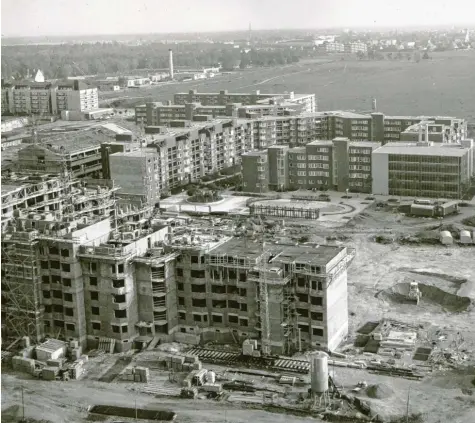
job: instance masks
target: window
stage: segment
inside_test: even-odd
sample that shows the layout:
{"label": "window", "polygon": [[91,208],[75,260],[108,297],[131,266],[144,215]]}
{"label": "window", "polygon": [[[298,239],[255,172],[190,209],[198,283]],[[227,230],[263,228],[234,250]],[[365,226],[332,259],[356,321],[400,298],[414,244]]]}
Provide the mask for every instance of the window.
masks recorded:
{"label": "window", "polygon": [[178,297],[178,304],[184,306],[185,304],[185,298],[183,297]]}
{"label": "window", "polygon": [[182,277],[183,275],[183,269],[179,268],[175,271],[177,271],[177,276],[178,276]]}
{"label": "window", "polygon": [[248,325],[248,319],[240,318],[239,321],[240,326],[242,326],[247,327]]}
{"label": "window", "polygon": [[213,315],[212,317],[212,321],[215,323],[222,323],[223,317],[222,319],[222,315]]}
{"label": "window", "polygon": [[45,307],[44,312],[47,313],[51,313],[52,309],[52,306],[50,305],[45,305]]}
{"label": "window", "polygon": [[192,284],[191,287],[191,291],[195,293],[205,293],[206,291],[206,285],[200,285]]}
{"label": "window", "polygon": [[89,277],[89,284],[92,286],[97,286],[97,277]]}
{"label": "window", "polygon": [[193,298],[192,301],[192,306],[195,307],[206,307],[206,299],[199,299]]}
{"label": "window", "polygon": [[58,261],[50,261],[50,268],[53,269],[60,269],[60,262]]}
{"label": "window", "polygon": [[179,283],[177,284],[177,288],[179,291],[183,291],[184,289],[184,285],[183,283]]}
{"label": "window", "polygon": [[241,303],[240,306],[240,310],[243,311],[247,311],[247,304],[243,303]]}
{"label": "window", "polygon": [[114,310],[114,314],[116,318],[126,318],[127,316],[127,310]]}
{"label": "window", "polygon": [[201,315],[195,314],[193,314],[193,320],[196,322],[201,322]]}
{"label": "window", "polygon": [[121,288],[125,287],[125,280],[123,279],[113,279],[112,282],[113,288]]}
{"label": "window", "polygon": [[231,323],[236,323],[237,325],[238,321],[238,316],[232,315],[228,315],[228,322]]}
{"label": "window", "polygon": [[51,283],[56,284],[61,284],[61,277],[57,275],[52,275],[51,278]]}
{"label": "window", "polygon": [[42,278],[42,282],[48,284],[50,283],[50,279],[49,276],[45,275],[43,275]]}
{"label": "window", "polygon": [[55,304],[54,306],[53,304],[53,312],[58,313],[63,313],[63,307],[64,306],[60,305]]}
{"label": "window", "polygon": [[54,320],[54,325],[56,328],[60,328],[63,329],[64,327],[64,321],[58,320]]}
{"label": "window", "polygon": [[323,321],[323,313],[313,312],[311,314],[311,319],[317,321]]}
{"label": "window", "polygon": [[191,270],[190,275],[193,278],[205,278],[205,271],[203,270]]}
{"label": "window", "polygon": [[43,294],[43,298],[48,299],[46,298],[51,298],[51,294],[50,291],[43,290],[42,292]]}
{"label": "window", "polygon": [[323,301],[322,297],[311,297],[311,303],[312,305],[321,306],[323,305]]}
{"label": "window", "polygon": [[113,333],[120,333],[120,326],[116,325],[111,325]]}
{"label": "window", "polygon": [[236,301],[232,300],[228,300],[228,308],[235,309],[239,309],[239,303]]}
{"label": "window", "polygon": [[118,265],[118,273],[123,273],[124,271],[124,264],[122,263]]}
{"label": "window", "polygon": [[186,313],[184,312],[179,312],[178,315],[179,320],[186,320]]}
{"label": "window", "polygon": [[74,312],[73,308],[65,308],[64,310],[64,314],[67,316],[74,316]]}
{"label": "window", "polygon": [[127,333],[128,331],[128,325],[122,325],[121,327],[122,333]]}
{"label": "window", "polygon": [[93,262],[91,262],[90,265],[90,270],[91,272],[95,272],[97,268],[97,263]]}
{"label": "window", "polygon": [[240,288],[240,296],[246,296],[247,294],[247,290],[244,288]]}
{"label": "window", "polygon": [[99,299],[99,293],[96,291],[91,291],[90,293],[90,297],[92,301],[95,301]]}
{"label": "window", "polygon": [[91,312],[93,315],[97,315],[101,314],[99,312],[99,307],[91,307]]}
{"label": "window", "polygon": [[71,279],[69,278],[62,278],[63,285],[66,287],[71,287]]}
{"label": "window", "polygon": [[62,296],[62,291],[57,290],[53,290],[52,292],[53,298],[60,299],[62,299],[63,295]]}
{"label": "window", "polygon": [[70,264],[66,263],[62,263],[61,266],[62,271],[66,272],[70,272],[71,268],[70,270]]}
{"label": "window", "polygon": [[100,330],[101,328],[101,323],[97,322],[92,322],[92,329],[95,330]]}
{"label": "window", "polygon": [[41,269],[47,270],[49,268],[49,264],[48,261],[41,261]]}
{"label": "window", "polygon": [[324,334],[323,329],[319,328],[312,328],[312,331],[313,335],[323,337]]}
{"label": "window", "polygon": [[68,293],[64,293],[64,297],[63,295],[64,301],[71,302],[73,301],[73,297],[72,294]]}
{"label": "window", "polygon": [[70,253],[68,249],[61,249],[61,256],[64,257],[69,257],[70,255]]}
{"label": "window", "polygon": [[114,299],[114,303],[126,303],[126,295],[124,294],[120,295],[113,295]]}

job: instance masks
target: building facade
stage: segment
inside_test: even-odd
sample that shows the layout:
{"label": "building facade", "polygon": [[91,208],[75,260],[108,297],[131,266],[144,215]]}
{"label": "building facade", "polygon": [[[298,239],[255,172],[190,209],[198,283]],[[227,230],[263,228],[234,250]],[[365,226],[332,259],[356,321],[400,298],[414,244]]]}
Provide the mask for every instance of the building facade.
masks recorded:
{"label": "building facade", "polygon": [[48,82],[34,82],[28,81],[22,82],[2,83],[2,113],[7,112],[14,115],[39,115],[48,116],[61,114],[62,111],[77,111],[81,112],[96,109],[99,107],[97,88],[88,86],[82,81],[74,80],[55,84]]}
{"label": "building facade", "polygon": [[391,143],[374,150],[372,160],[372,171],[373,193],[386,195],[415,196],[419,197],[457,199],[462,198],[466,191],[471,178],[475,175],[474,170],[474,153],[473,140],[465,140],[458,144],[412,143]]}
{"label": "building facade", "polygon": [[[340,191],[350,190],[356,192],[371,192],[371,185],[372,179],[371,168],[372,152],[379,147],[381,143],[369,142],[355,142],[345,138],[336,138],[331,141],[314,141],[309,143],[304,147],[273,146],[267,149],[266,179],[270,190],[302,189],[330,189]],[[248,192],[261,192],[261,186],[256,186],[255,178],[257,163],[250,158],[259,153],[264,156],[264,152],[253,152],[242,155],[243,189]]]}

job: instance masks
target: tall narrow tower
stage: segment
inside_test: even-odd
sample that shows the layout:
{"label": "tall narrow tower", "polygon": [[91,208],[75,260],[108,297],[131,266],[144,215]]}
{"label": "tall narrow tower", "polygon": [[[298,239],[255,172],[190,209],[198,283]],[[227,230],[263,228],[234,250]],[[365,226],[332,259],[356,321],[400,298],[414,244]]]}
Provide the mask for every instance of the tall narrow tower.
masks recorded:
{"label": "tall narrow tower", "polygon": [[252,32],[251,21],[249,24],[248,37],[248,42],[250,46],[252,39]]}
{"label": "tall narrow tower", "polygon": [[170,78],[173,79],[174,79],[174,75],[173,58],[173,54],[172,49],[169,49],[169,66]]}

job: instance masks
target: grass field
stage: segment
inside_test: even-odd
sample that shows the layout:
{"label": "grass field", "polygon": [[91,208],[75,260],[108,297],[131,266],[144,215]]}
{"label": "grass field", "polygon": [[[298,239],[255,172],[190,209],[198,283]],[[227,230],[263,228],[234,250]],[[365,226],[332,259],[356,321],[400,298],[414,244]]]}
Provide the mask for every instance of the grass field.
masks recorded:
{"label": "grass field", "polygon": [[416,63],[412,61],[359,61],[349,58],[342,60],[338,57],[327,56],[321,60],[276,68],[254,69],[235,73],[231,75],[222,75],[211,80],[174,83],[137,90],[131,90],[121,93],[104,93],[101,98],[126,100],[125,105],[131,106],[142,102],[148,97],[156,101],[172,99],[173,93],[195,88],[203,92],[219,91],[221,89],[238,92],[244,92],[258,89],[262,92],[277,92],[294,91],[298,93],[316,93],[319,110],[346,110],[369,111],[373,97],[377,99],[378,110],[391,115],[444,115],[465,117],[470,120],[475,120],[475,103],[474,99],[475,87],[475,50],[453,52],[431,53],[432,59]]}

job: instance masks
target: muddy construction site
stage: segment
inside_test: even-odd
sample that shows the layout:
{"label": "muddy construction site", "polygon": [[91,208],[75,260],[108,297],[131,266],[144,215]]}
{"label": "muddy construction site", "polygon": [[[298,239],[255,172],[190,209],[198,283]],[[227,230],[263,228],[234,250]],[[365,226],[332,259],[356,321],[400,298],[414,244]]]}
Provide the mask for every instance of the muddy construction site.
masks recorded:
{"label": "muddy construction site", "polygon": [[[285,218],[285,224],[277,225],[276,220],[263,219],[266,229],[265,238],[286,242],[342,244],[356,249],[356,255],[348,270],[349,336],[328,359],[329,386],[327,395],[316,398],[309,396],[310,379],[309,372],[311,351],[304,351],[292,357],[275,357],[270,360],[243,360],[241,344],[191,346],[177,343],[148,346],[145,350],[114,354],[98,350],[87,353],[83,375],[77,380],[42,380],[9,367],[6,355],[2,354],[2,418],[10,422],[18,421],[24,415],[33,422],[140,421],[174,420],[178,422],[264,422],[343,421],[417,422],[426,423],[474,423],[475,412],[475,245],[444,245],[429,240],[444,227],[456,232],[462,228],[471,229],[463,222],[475,214],[475,207],[469,204],[458,214],[442,219],[409,217],[385,200],[339,198],[333,202],[359,210],[348,218],[310,220]],[[193,379],[204,368],[220,389],[206,389]],[[419,292],[417,302],[409,296],[415,282]],[[219,226],[227,222],[224,217],[211,224]],[[191,379],[187,379],[193,369],[197,371]]]}

